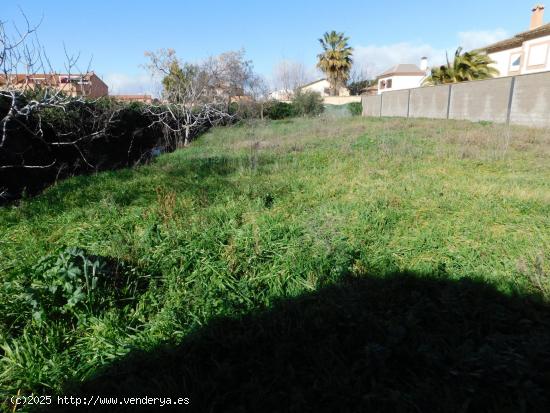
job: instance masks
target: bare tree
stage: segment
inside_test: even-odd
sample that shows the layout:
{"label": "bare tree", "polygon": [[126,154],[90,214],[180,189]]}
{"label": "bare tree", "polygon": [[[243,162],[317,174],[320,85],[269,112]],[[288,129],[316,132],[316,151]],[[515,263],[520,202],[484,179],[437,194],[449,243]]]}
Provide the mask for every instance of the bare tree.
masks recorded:
{"label": "bare tree", "polygon": [[36,48],[30,48],[28,42],[29,38],[36,32],[38,25],[32,26],[26,16],[22,14],[25,21],[25,27],[21,30],[15,27],[15,34],[9,32],[7,28],[8,24],[6,21],[0,21],[0,69],[2,73],[2,86],[9,87],[14,79],[12,74],[17,72],[21,67],[23,63],[27,60],[27,69],[33,66],[32,62],[35,58]]}
{"label": "bare tree", "polygon": [[273,72],[273,76],[275,87],[290,98],[299,87],[307,83],[311,78],[308,74],[303,64],[301,63],[288,60],[283,60],[276,64]]}
{"label": "bare tree", "polygon": [[254,75],[252,62],[245,59],[245,52],[242,48],[241,50],[225,52],[219,55],[210,57],[201,65],[208,74],[212,81],[208,96],[211,101],[217,101],[221,100],[226,102],[228,110],[232,101],[238,101],[245,96],[249,82],[253,79]]}
{"label": "bare tree", "polygon": [[259,106],[258,110],[260,119],[264,120],[264,114],[267,102],[270,100],[270,88],[267,81],[261,76],[257,75],[252,75],[249,80],[248,78],[246,92],[249,95],[253,103]]}
{"label": "bare tree", "polygon": [[372,82],[369,80],[370,76],[370,71],[367,65],[358,66],[357,64],[354,64],[350,72],[347,84],[349,90],[351,95],[360,95],[363,89],[365,89]]}
{"label": "bare tree", "polygon": [[[1,134],[0,141],[0,150],[4,147],[8,140],[11,123],[20,123],[19,118],[27,119],[33,114],[38,114],[38,126],[36,130],[30,132],[38,139],[43,139],[43,134],[40,110],[47,108],[64,108],[72,99],[65,95],[62,88],[51,88],[55,76],[50,63],[35,35],[38,26],[31,26],[24,13],[26,27],[22,30],[15,28],[16,35],[12,35],[8,32],[6,22],[0,21],[0,69],[2,73],[0,77],[0,98],[9,102],[9,107],[6,113],[0,121]],[[1,165],[0,169],[6,169],[14,167],[23,168],[49,168],[55,165],[55,160],[47,165],[34,165],[22,163],[17,165]],[[66,53],[67,58],[66,69],[70,72],[76,65],[78,58],[71,56]],[[40,71],[45,75],[37,82],[29,83],[29,79]],[[34,94],[33,99],[22,99],[22,95],[32,90]],[[49,142],[50,145],[66,145],[71,143],[64,141]],[[22,76],[18,73],[23,70]]]}
{"label": "bare tree", "polygon": [[367,67],[354,65],[351,70],[349,76],[348,83],[360,82],[366,80],[368,80],[370,76],[370,71]]}
{"label": "bare tree", "polygon": [[173,49],[161,49],[155,52],[145,52],[146,57],[150,60],[145,66],[153,76],[162,79],[164,104],[151,106],[146,108],[147,113],[157,118],[152,124],[161,124],[166,131],[167,144],[171,147],[187,146],[194,135],[204,128],[222,122],[230,121],[232,117],[229,113],[230,98],[236,93],[242,93],[242,81],[239,75],[238,55],[228,54],[208,59],[200,64],[185,63],[180,60]]}

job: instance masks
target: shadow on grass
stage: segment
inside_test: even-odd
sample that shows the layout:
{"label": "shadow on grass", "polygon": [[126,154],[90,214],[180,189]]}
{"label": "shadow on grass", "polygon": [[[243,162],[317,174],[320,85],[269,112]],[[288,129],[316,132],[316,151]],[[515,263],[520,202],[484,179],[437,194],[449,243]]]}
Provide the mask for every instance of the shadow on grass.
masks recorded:
{"label": "shadow on grass", "polygon": [[[182,411],[217,412],[476,412],[524,412],[547,411],[550,401],[550,308],[535,297],[509,297],[484,284],[468,280],[452,281],[412,274],[396,274],[382,278],[377,277],[353,278],[312,293],[278,303],[268,310],[236,319],[219,319],[190,335],[178,347],[162,346],[150,352],[135,352],[108,368],[86,383],[68,388],[66,394],[143,397],[190,397],[191,405],[178,407]],[[137,406],[117,406],[119,410],[110,406],[103,411],[134,411]]]}

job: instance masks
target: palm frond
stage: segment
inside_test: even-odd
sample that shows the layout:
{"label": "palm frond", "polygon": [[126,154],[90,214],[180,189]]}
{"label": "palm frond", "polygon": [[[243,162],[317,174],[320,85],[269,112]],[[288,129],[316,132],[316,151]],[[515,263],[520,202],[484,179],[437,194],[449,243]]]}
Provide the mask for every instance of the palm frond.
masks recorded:
{"label": "palm frond", "polygon": [[467,81],[484,79],[488,79],[498,75],[499,71],[491,65],[495,63],[488,55],[477,50],[464,52],[462,47],[458,47],[454,54],[454,59],[452,63],[449,60],[448,54],[446,52],[446,65],[435,67],[431,69],[431,74],[423,81],[423,85],[434,85]]}
{"label": "palm frond", "polygon": [[353,52],[353,48],[348,45],[349,37],[347,37],[341,32],[333,31],[329,32],[325,32],[323,36],[319,41],[324,52],[317,55],[318,60],[317,67],[325,74],[331,85],[331,89],[335,92],[339,86],[343,86],[347,82],[353,61],[352,56]]}

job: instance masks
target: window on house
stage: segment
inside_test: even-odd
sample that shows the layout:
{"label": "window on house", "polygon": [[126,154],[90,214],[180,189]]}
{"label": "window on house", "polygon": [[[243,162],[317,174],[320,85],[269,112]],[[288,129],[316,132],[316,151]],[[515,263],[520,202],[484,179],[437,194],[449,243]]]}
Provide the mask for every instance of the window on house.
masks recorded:
{"label": "window on house", "polygon": [[89,79],[86,79],[85,77],[78,75],[71,75],[70,77],[68,76],[60,76],[59,78],[59,82],[63,84],[69,84],[67,83],[76,84],[83,84],[85,85],[90,83]]}
{"label": "window on house", "polygon": [[386,87],[388,88],[392,88],[392,79],[388,79],[386,83]]}
{"label": "window on house", "polygon": [[383,80],[380,82],[380,89],[384,89],[386,86],[386,82],[387,81]]}
{"label": "window on house", "polygon": [[510,67],[510,71],[518,71],[520,70],[521,62],[521,54],[517,53],[518,54],[514,54],[511,56]]}
{"label": "window on house", "polygon": [[542,66],[546,65],[548,53],[548,43],[542,43],[540,44],[536,44],[529,47],[527,66]]}

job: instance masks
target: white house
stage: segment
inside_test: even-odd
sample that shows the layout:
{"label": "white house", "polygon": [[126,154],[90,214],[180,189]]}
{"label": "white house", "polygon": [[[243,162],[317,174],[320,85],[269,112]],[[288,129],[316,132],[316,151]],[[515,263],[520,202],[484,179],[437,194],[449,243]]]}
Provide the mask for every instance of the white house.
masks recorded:
{"label": "white house", "polygon": [[[322,97],[330,96],[330,84],[327,79],[323,78],[300,87],[301,92],[311,91],[320,93]],[[338,91],[338,96],[350,96],[349,90],[345,87],[341,87]]]}
{"label": "white house", "polygon": [[388,69],[377,77],[378,85],[378,94],[390,91],[415,88],[421,86],[422,82],[426,77],[428,70],[427,58],[423,57],[421,61],[421,68],[414,64],[398,64]]}
{"label": "white house", "polygon": [[550,24],[543,24],[544,6],[539,4],[535,6],[532,11],[530,30],[517,34],[511,38],[503,40],[488,46],[480,49],[488,54],[491,59],[495,61],[494,67],[499,70],[499,77],[548,71],[550,70]]}
{"label": "white house", "polygon": [[272,92],[269,94],[269,98],[274,100],[286,102],[291,101],[293,97],[294,93],[291,91],[283,89],[279,90],[277,90]]}

